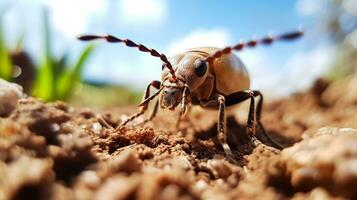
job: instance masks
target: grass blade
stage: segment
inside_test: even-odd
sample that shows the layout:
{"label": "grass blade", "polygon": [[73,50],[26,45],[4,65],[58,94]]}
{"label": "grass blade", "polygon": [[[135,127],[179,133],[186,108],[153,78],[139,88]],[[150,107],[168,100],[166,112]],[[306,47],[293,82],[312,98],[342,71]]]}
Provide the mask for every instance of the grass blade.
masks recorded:
{"label": "grass blade", "polygon": [[74,67],[68,69],[65,74],[62,75],[57,85],[58,86],[57,91],[58,89],[59,94],[58,98],[62,100],[67,100],[73,92],[74,89],[76,85],[82,78],[83,71],[85,64],[89,58],[96,46],[92,45],[88,45],[82,52]]}
{"label": "grass blade", "polygon": [[25,36],[25,30],[22,30],[20,34],[17,39],[16,45],[16,49],[14,50],[18,51],[21,51],[23,49]]}
{"label": "grass blade", "polygon": [[42,64],[38,70],[36,81],[33,90],[33,95],[43,99],[43,100],[50,101],[54,100],[54,82],[53,71],[54,73],[53,61],[51,53],[51,40],[49,20],[48,11],[46,10],[45,9],[43,17],[44,25],[44,38],[45,52],[45,56],[44,60]]}
{"label": "grass blade", "polygon": [[12,78],[13,65],[12,64],[11,58],[5,43],[5,39],[4,35],[3,30],[2,18],[0,16],[0,77],[7,80],[11,80]]}

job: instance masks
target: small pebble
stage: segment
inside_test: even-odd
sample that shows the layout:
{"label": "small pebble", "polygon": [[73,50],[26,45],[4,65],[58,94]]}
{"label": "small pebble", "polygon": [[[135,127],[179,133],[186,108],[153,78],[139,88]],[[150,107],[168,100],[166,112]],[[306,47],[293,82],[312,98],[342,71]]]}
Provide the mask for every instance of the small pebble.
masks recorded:
{"label": "small pebble", "polygon": [[93,124],[92,127],[92,131],[96,134],[100,134],[102,130],[102,125],[99,123],[97,122]]}
{"label": "small pebble", "polygon": [[14,83],[11,83],[4,80],[0,78],[0,117],[5,117],[9,115],[15,108],[19,99],[23,98],[24,96],[22,87]]}

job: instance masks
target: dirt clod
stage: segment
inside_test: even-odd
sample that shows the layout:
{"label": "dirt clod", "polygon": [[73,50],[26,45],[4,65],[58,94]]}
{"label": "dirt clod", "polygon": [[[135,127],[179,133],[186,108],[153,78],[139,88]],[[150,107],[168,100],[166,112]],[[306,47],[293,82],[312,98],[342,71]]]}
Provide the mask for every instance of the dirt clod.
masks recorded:
{"label": "dirt clod", "polygon": [[332,193],[336,195],[357,198],[357,192],[354,188],[357,182],[357,129],[321,128],[313,137],[307,138],[291,147],[286,149],[282,152],[282,156],[287,166],[287,171],[291,177],[291,182],[294,188],[301,191],[307,191],[317,187],[322,187],[326,188]]}

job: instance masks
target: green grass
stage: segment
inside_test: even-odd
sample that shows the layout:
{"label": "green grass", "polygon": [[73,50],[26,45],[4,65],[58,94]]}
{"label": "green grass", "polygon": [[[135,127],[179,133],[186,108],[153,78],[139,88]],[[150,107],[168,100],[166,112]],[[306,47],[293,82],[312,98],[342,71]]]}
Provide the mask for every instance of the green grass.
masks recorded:
{"label": "green grass", "polygon": [[33,89],[32,94],[33,95],[47,101],[62,100],[68,100],[72,94],[77,83],[81,81],[84,67],[86,63],[93,51],[95,47],[92,45],[87,45],[81,53],[75,64],[69,64],[67,57],[67,53],[58,59],[54,58],[51,51],[52,47],[51,32],[48,14],[46,10],[43,17],[44,21],[44,46],[45,54],[42,63],[39,68],[38,71]]}
{"label": "green grass", "polygon": [[80,106],[100,108],[108,108],[113,107],[133,104],[134,105],[138,105],[142,98],[143,91],[139,91],[125,86],[109,85],[97,85],[89,83],[80,83],[69,100],[71,105]]}
{"label": "green grass", "polygon": [[[30,95],[40,98],[46,101],[52,101],[61,100],[68,101],[75,105],[97,107],[101,108],[136,103],[141,100],[142,93],[133,90],[124,86],[118,86],[103,84],[82,83],[82,76],[85,69],[85,65],[90,58],[95,48],[95,45],[87,45],[73,62],[69,62],[69,51],[58,58],[54,57],[52,51],[53,46],[51,28],[47,10],[43,11],[43,56],[36,68],[36,77],[32,83]],[[0,77],[9,81],[13,81],[13,64],[11,58],[11,51],[24,51],[23,46],[26,32],[21,33],[14,50],[9,49],[6,45],[6,40],[2,24],[2,14],[5,12],[0,12]]]}
{"label": "green grass", "polygon": [[[77,59],[72,63],[69,62],[67,58],[68,52],[59,58],[55,58],[52,53],[52,35],[49,20],[48,11],[44,9],[43,16],[43,44],[44,54],[42,60],[36,69],[36,77],[32,84],[31,95],[42,99],[46,101],[65,100],[69,99],[78,83],[82,80],[82,75],[86,64],[95,48],[95,45],[89,45],[84,48]],[[13,66],[11,58],[11,50],[6,46],[5,41],[6,41],[2,24],[2,15],[6,12],[2,9],[0,13],[0,77],[9,81],[13,80]],[[25,32],[22,32],[18,40],[16,47],[16,51],[23,51],[23,47]]]}
{"label": "green grass", "polygon": [[349,76],[357,73],[356,67],[357,59],[357,50],[354,48],[346,48],[345,46],[341,45],[338,52],[337,52],[335,56],[335,60],[330,71],[327,72],[326,77],[331,80],[339,80],[344,79]]}
{"label": "green grass", "polygon": [[6,80],[10,80],[9,81],[12,79],[12,75],[13,67],[12,62],[10,57],[10,53],[5,43],[5,39],[6,41],[4,34],[2,20],[2,16],[5,12],[4,9],[1,9],[0,14],[0,77]]}

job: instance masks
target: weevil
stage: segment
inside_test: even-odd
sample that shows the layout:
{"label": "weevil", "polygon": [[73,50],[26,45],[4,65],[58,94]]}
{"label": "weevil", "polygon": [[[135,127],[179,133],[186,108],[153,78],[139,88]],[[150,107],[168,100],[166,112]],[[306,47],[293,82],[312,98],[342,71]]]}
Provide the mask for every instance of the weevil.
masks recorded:
{"label": "weevil", "polygon": [[[85,35],[78,37],[79,40],[86,41],[98,39],[102,39],[112,43],[122,43],[129,47],[134,47],[143,52],[150,53],[152,56],[160,58],[163,63],[161,81],[152,81],[146,88],[143,100],[139,106],[139,111],[121,123],[120,127],[124,126],[145,113],[148,109],[149,102],[155,101],[154,109],[151,115],[147,121],[153,119],[156,115],[159,105],[161,109],[175,110],[175,108],[181,105],[179,120],[187,113],[187,107],[189,104],[198,105],[206,109],[214,109],[218,110],[217,138],[228,156],[232,156],[232,152],[226,140],[227,136],[226,129],[226,118],[225,113],[226,109],[246,100],[250,99],[249,111],[247,121],[247,132],[251,138],[255,138],[255,129],[257,125],[262,129],[263,133],[277,149],[282,147],[269,138],[260,121],[263,101],[263,95],[259,90],[250,90],[250,78],[246,68],[242,61],[232,51],[240,51],[247,47],[254,47],[260,44],[265,45],[269,45],[278,40],[284,41],[296,39],[303,35],[303,31],[295,31],[275,36],[271,35],[258,39],[254,39],[221,49],[212,47],[205,47],[193,48],[178,54],[168,57],[164,54],[140,44],[136,43],[129,39],[122,39],[109,35]],[[155,93],[151,95],[151,87],[158,89]],[[259,98],[255,107],[255,97]]]}

